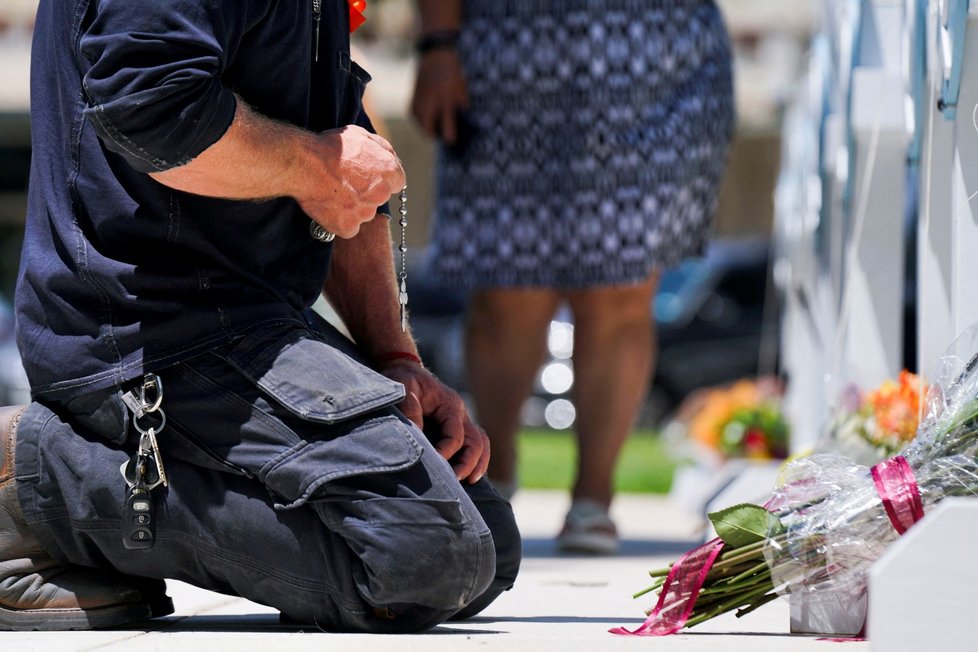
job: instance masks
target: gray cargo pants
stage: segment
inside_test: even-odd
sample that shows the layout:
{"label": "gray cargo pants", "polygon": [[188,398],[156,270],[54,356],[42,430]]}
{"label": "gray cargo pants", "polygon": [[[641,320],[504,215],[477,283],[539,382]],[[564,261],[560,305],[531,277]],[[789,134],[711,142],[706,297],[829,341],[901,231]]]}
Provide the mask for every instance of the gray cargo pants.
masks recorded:
{"label": "gray cargo pants", "polygon": [[18,494],[30,527],[53,556],[73,564],[113,568],[132,575],[175,579],[273,606],[291,618],[315,624],[324,630],[382,632],[415,631],[478,612],[514,583],[521,557],[521,542],[510,507],[484,479],[474,485],[460,483],[423,434],[391,406],[403,395],[403,387],[361,365],[347,340],[329,326],[313,319],[267,323],[228,345],[160,371],[167,422],[158,437],[170,486],[155,489],[157,542],[147,551],[125,549],[121,524],[126,488],[118,467],[135,453],[138,437],[118,391],[91,394],[57,405],[32,404],[19,423],[17,454]]}

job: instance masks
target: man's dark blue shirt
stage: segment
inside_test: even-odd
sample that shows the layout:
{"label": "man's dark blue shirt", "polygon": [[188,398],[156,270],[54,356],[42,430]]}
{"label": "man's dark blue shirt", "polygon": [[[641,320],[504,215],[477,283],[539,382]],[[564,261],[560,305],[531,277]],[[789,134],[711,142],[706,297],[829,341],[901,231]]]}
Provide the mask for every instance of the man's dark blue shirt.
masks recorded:
{"label": "man's dark blue shirt", "polygon": [[282,198],[259,202],[221,200],[183,193],[158,183],[146,174],[187,163],[220,138],[233,120],[237,95],[265,116],[317,131],[354,123],[370,128],[359,102],[368,76],[350,59],[348,11],[346,0],[323,0],[319,25],[318,61],[314,61],[315,25],[312,0],[40,0],[32,57],[31,107],[33,146],[27,227],[16,296],[18,342],[35,397],[64,398],[116,385],[213,347],[261,322],[296,318],[319,297],[329,264],[330,247],[309,237],[309,220],[292,199]]}

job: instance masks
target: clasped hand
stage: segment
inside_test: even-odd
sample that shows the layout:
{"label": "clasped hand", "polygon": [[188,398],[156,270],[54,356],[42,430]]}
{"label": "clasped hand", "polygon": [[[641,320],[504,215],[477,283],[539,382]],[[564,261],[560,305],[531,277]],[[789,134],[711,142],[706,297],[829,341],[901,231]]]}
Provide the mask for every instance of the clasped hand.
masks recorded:
{"label": "clasped hand", "polygon": [[361,225],[373,219],[377,213],[377,209],[405,186],[405,173],[399,159],[389,141],[358,126],[351,125],[313,135],[305,143],[311,167],[301,189],[293,195],[305,213],[324,228],[342,238],[352,238],[359,232]]}

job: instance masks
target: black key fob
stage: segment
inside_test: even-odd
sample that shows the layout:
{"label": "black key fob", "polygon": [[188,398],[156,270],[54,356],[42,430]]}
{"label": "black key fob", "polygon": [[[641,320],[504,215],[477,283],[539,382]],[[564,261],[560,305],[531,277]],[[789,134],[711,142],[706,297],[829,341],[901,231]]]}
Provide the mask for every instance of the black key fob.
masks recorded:
{"label": "black key fob", "polygon": [[155,526],[153,501],[150,492],[143,486],[138,485],[129,489],[125,504],[123,518],[123,526],[124,532],[123,541],[125,548],[132,550],[146,550],[152,548],[155,542]]}

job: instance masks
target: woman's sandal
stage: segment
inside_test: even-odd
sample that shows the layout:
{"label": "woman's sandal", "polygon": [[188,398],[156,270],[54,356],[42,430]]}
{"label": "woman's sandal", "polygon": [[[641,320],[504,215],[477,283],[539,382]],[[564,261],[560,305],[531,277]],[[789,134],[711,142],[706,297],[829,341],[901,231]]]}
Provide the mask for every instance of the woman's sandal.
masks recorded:
{"label": "woman's sandal", "polygon": [[558,549],[565,552],[572,552],[610,555],[618,551],[619,543],[616,526],[609,516],[607,508],[603,504],[587,499],[579,499],[574,501],[566,517],[564,525],[556,540]]}

